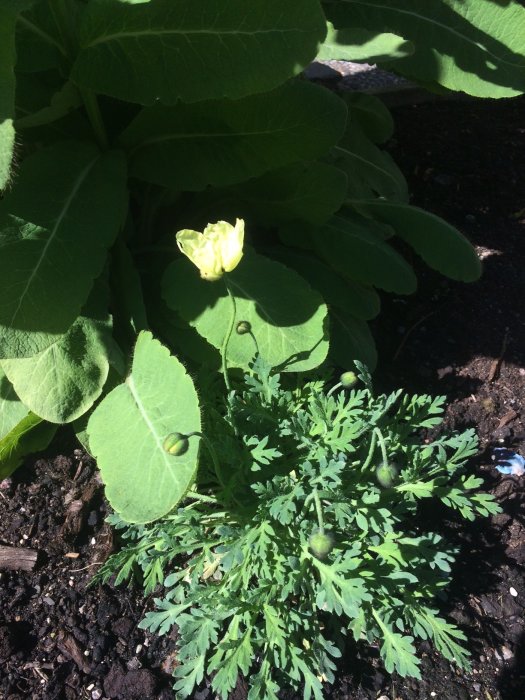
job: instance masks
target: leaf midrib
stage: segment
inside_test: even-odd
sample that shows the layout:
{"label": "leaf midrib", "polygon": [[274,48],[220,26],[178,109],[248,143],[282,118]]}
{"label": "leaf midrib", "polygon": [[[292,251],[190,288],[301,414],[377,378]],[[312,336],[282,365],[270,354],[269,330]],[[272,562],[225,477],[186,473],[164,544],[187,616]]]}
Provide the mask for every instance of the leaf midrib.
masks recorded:
{"label": "leaf midrib", "polygon": [[251,31],[232,29],[208,30],[210,29],[159,29],[153,30],[149,29],[114,33],[99,36],[83,46],[83,50],[91,48],[100,44],[130,38],[170,35],[179,35],[186,38],[189,35],[216,36],[220,37],[226,35],[258,36],[264,34],[312,34],[311,30],[298,29],[293,27],[288,29],[255,29]]}
{"label": "leaf midrib", "polygon": [[161,438],[157,432],[147,413],[141,400],[135,384],[132,375],[129,375],[126,381],[132,396],[143,420],[151,434],[153,435],[158,449],[163,458],[164,463],[171,474],[171,466],[170,461],[162,445]]}
{"label": "leaf midrib", "polygon": [[23,291],[20,297],[19,302],[13,314],[9,325],[14,326],[16,318],[24,300],[41,265],[51,244],[54,240],[74,198],[75,197],[90,171],[99,158],[98,153],[80,173],[77,179],[74,183],[69,196],[66,200],[51,232],[44,246],[36,264],[32,272],[27,281]]}

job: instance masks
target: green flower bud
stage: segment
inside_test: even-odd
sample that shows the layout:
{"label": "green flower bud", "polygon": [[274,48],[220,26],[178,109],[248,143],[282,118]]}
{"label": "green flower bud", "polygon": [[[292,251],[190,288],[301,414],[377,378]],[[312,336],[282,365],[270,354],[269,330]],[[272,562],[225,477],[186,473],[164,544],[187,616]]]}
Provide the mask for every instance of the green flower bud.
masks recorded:
{"label": "green flower bud", "polygon": [[353,371],[347,371],[342,373],[340,377],[340,381],[343,387],[347,389],[351,388],[357,383],[358,379],[356,375]]}
{"label": "green flower bud", "polygon": [[311,535],[309,539],[309,546],[310,550],[315,557],[319,559],[323,559],[332,551],[334,544],[334,537],[329,533],[320,532],[318,531]]}
{"label": "green flower bud", "polygon": [[189,441],[187,436],[179,432],[175,432],[170,434],[163,440],[163,447],[165,451],[174,456],[180,456],[186,453],[189,448]]}
{"label": "green flower bud", "polygon": [[251,324],[247,321],[241,321],[237,324],[236,331],[239,335],[242,335],[251,333],[252,329]]}
{"label": "green flower bud", "polygon": [[379,484],[384,488],[391,488],[396,480],[398,473],[398,467],[394,464],[390,463],[380,465],[376,470],[376,477]]}

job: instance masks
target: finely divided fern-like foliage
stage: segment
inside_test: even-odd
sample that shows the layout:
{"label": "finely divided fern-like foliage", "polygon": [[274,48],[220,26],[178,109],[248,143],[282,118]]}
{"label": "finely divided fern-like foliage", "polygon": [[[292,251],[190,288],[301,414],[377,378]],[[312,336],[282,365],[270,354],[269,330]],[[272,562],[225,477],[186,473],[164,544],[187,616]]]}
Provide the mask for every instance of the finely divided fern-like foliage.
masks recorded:
{"label": "finely divided fern-like foliage", "polygon": [[[210,396],[204,430],[215,451],[213,457],[203,456],[197,488],[175,512],[153,525],[127,527],[114,516],[111,522],[123,528],[127,546],[107,562],[97,577],[104,580],[117,571],[117,583],[128,579],[134,571],[141,571],[146,592],[159,590],[155,611],[148,613],[141,626],[161,635],[178,625],[179,651],[174,687],[177,698],[188,698],[209,673],[214,691],[225,700],[241,674],[249,678],[251,700],[274,700],[281,688],[303,689],[304,698],[323,698],[323,684],[332,680],[347,634],[355,640],[377,644],[387,671],[420,678],[414,638],[430,640],[441,654],[463,667],[469,667],[464,634],[437,614],[434,598],[449,582],[454,551],[438,534],[424,531],[424,519],[413,529],[420,500],[434,498],[468,519],[498,511],[491,497],[475,492],[482,480],[464,473],[467,461],[478,450],[474,430],[425,442],[420,431],[440,424],[444,397],[408,396],[399,391],[375,397],[365,368],[359,365],[362,388],[325,392],[325,380],[282,382],[259,357],[241,385],[224,398]],[[387,469],[388,480],[379,476],[379,468]]]}

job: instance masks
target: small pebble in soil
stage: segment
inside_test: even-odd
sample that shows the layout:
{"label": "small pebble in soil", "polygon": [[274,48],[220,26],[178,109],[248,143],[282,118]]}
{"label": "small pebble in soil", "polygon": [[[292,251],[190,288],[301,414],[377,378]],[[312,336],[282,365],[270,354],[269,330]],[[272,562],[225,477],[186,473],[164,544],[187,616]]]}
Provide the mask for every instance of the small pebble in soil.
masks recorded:
{"label": "small pebble in soil", "polygon": [[517,597],[518,596],[518,592],[517,591],[514,587],[510,587],[509,592],[513,597]]}
{"label": "small pebble in soil", "polygon": [[507,661],[511,660],[514,656],[513,652],[506,646],[502,646],[501,649],[501,656]]}

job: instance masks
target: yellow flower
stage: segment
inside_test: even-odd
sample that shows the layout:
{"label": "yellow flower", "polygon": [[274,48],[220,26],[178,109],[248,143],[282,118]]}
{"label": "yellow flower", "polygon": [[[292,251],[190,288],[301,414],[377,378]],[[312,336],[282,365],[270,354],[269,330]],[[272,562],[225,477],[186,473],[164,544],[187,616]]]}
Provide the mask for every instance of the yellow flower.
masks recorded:
{"label": "yellow flower", "polygon": [[179,231],[176,235],[177,244],[182,253],[188,257],[198,268],[202,278],[212,282],[220,279],[224,272],[231,272],[239,263],[243,255],[244,227],[244,220],[237,218],[235,226],[223,221],[208,225],[203,233],[187,229]]}

